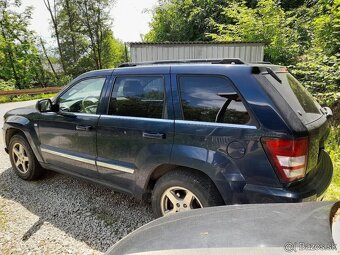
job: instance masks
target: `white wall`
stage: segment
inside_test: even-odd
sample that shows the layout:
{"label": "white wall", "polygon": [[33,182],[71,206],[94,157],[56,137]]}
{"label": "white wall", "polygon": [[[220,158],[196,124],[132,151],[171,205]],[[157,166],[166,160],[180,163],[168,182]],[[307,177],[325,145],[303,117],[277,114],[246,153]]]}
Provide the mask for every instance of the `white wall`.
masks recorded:
{"label": "white wall", "polygon": [[131,62],[137,62],[166,60],[195,59],[209,59],[232,58],[239,58],[244,61],[249,62],[262,62],[264,53],[264,45],[257,43],[213,44],[140,44],[131,44],[130,46]]}

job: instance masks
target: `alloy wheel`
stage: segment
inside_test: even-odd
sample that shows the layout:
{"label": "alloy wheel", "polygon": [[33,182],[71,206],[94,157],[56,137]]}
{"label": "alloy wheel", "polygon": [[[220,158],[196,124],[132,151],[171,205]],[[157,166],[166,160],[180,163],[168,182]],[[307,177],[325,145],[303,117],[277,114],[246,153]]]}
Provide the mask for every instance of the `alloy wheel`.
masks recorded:
{"label": "alloy wheel", "polygon": [[29,158],[27,152],[25,148],[22,144],[18,143],[16,143],[13,145],[12,154],[13,160],[15,165],[17,169],[20,173],[25,174],[28,172],[29,168],[29,163],[30,165]]}
{"label": "alloy wheel", "polygon": [[194,209],[203,208],[202,204],[199,200],[191,191],[187,189],[182,187],[177,186],[175,187],[171,187],[166,190],[163,194],[161,198],[161,210],[163,215],[168,215],[173,214],[178,212],[187,211]]}

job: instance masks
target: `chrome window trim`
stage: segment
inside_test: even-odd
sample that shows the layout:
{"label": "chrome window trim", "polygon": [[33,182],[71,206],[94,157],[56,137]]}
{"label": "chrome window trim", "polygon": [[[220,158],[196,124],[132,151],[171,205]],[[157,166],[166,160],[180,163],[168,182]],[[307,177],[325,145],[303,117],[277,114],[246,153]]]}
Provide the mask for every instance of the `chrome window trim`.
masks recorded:
{"label": "chrome window trim", "polygon": [[134,173],[134,169],[126,167],[120,166],[121,165],[111,164],[99,161],[95,161],[97,162],[97,166],[98,166],[111,169],[114,170],[128,173],[132,174]]}
{"label": "chrome window trim", "polygon": [[71,112],[70,113],[72,114],[82,116],[89,117],[93,117],[93,116],[97,117],[101,116],[99,114],[95,114],[85,113]]}
{"label": "chrome window trim", "polygon": [[96,161],[94,160],[87,159],[82,157],[75,156],[68,154],[63,153],[52,150],[47,149],[43,148],[41,148],[41,151],[44,152],[55,155],[70,159],[85,163],[93,165],[96,165]]}
{"label": "chrome window trim", "polygon": [[257,127],[252,125],[233,124],[224,123],[206,122],[198,121],[180,120],[175,120],[175,123],[181,124],[192,125],[210,126],[213,127],[228,127],[233,128],[250,129],[257,129]]}
{"label": "chrome window trim", "polygon": [[102,117],[106,117],[114,119],[132,120],[152,121],[155,121],[169,123],[174,123],[175,120],[173,119],[166,119],[154,118],[138,117],[128,116],[110,115],[104,115],[104,114],[100,116]]}

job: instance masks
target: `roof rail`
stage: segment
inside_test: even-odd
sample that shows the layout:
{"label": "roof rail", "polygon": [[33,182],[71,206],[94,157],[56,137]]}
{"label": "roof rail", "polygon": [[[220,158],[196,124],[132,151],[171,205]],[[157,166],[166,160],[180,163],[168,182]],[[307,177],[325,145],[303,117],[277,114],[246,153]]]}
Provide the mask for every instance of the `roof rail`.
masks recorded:
{"label": "roof rail", "polygon": [[136,66],[151,65],[170,64],[176,64],[195,63],[202,63],[221,64],[247,64],[238,58],[226,58],[224,59],[198,59],[178,60],[169,60],[150,62],[140,62],[134,63],[130,62],[128,63],[124,63],[118,66],[119,67],[131,67]]}

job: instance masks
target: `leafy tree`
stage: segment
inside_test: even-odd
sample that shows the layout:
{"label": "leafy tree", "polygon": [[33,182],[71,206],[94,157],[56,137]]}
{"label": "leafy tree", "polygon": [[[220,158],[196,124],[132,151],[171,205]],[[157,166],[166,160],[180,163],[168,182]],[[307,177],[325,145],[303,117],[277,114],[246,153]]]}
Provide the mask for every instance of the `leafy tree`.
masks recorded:
{"label": "leafy tree", "polygon": [[54,31],[53,36],[55,36],[58,48],[58,50],[60,57],[61,64],[64,72],[66,72],[65,60],[63,54],[60,36],[58,20],[57,21],[58,5],[56,4],[56,0],[43,0],[44,3],[50,15],[51,20],[53,28]]}
{"label": "leafy tree", "polygon": [[153,18],[150,25],[151,31],[145,35],[145,41],[157,41],[161,42],[168,41],[207,41],[212,39],[206,37],[205,33],[211,33],[215,31],[215,27],[211,25],[211,18],[217,22],[222,23],[226,21],[224,15],[222,15],[224,9],[230,1],[226,0],[166,0],[164,1],[160,1],[160,5],[153,10]]}
{"label": "leafy tree", "polygon": [[102,67],[105,68],[112,68],[117,66],[121,63],[124,62],[125,55],[125,51],[124,44],[116,39],[114,37],[112,31],[108,30],[106,32],[105,30],[103,37],[102,56]]}
{"label": "leafy tree", "polygon": [[[296,64],[291,66],[291,71],[316,95],[321,96],[324,101],[334,101],[333,92],[339,92],[340,82],[340,53],[339,49],[340,23],[340,0],[319,0],[310,10],[309,26],[312,36],[310,36],[310,47],[306,49],[300,57]],[[325,96],[321,95],[320,93],[324,94]]]}
{"label": "leafy tree", "polygon": [[60,39],[61,55],[64,60],[63,61],[68,74],[75,76],[83,71],[79,63],[84,62],[83,57],[88,58],[86,57],[89,53],[89,43],[86,37],[82,32],[83,30],[83,26],[82,21],[79,17],[79,12],[77,4],[73,1],[67,0],[60,0],[56,2],[58,11],[56,15],[57,24],[58,24],[57,28]]}
{"label": "leafy tree", "polygon": [[109,14],[110,8],[114,4],[114,0],[86,0],[88,1],[78,0],[74,1],[68,0],[44,0],[51,17],[51,24],[54,29],[53,35],[56,38],[60,60],[65,74],[74,77],[86,71],[114,66],[121,62],[124,51],[123,44],[114,38],[110,27],[112,21]]}
{"label": "leafy tree", "polygon": [[218,31],[217,33],[210,33],[209,35],[213,40],[222,41],[233,41],[256,42],[261,42],[265,43],[265,59],[273,63],[290,64],[295,62],[299,53],[298,36],[298,32],[290,27],[292,21],[287,16],[282,8],[273,0],[259,0],[255,9],[247,7],[246,1],[240,1],[231,3],[229,7],[224,9],[224,14],[229,23],[219,23],[213,20],[210,22],[216,27]]}
{"label": "leafy tree", "polygon": [[0,2],[0,78],[6,81],[13,79],[15,82],[15,86],[20,89],[44,83],[44,71],[41,64],[41,61],[36,44],[35,38],[33,32],[28,29],[29,20],[31,19],[31,8],[27,8],[21,12],[16,11],[21,5],[21,0],[4,0]]}
{"label": "leafy tree", "polygon": [[103,68],[103,60],[102,51],[104,39],[104,34],[109,28],[111,21],[109,15],[110,8],[114,1],[112,0],[89,0],[85,1],[81,0],[77,0],[76,4],[79,10],[79,17],[82,23],[83,27],[82,31],[88,38],[90,42],[90,47],[92,51],[92,56],[94,60],[97,69]]}

